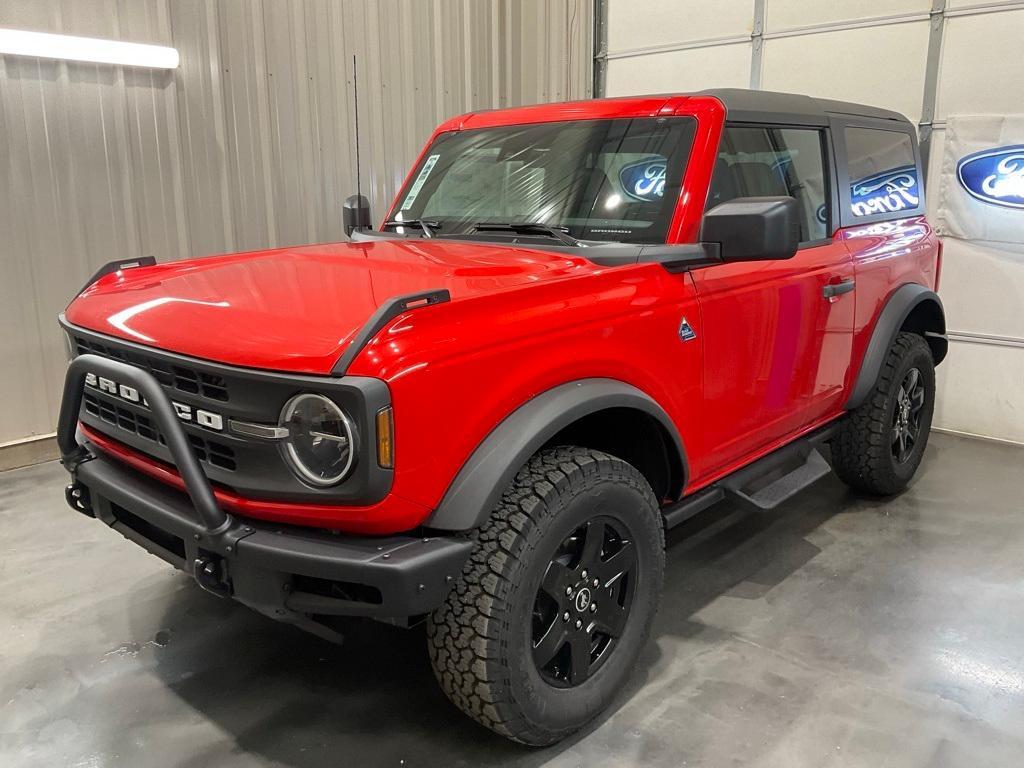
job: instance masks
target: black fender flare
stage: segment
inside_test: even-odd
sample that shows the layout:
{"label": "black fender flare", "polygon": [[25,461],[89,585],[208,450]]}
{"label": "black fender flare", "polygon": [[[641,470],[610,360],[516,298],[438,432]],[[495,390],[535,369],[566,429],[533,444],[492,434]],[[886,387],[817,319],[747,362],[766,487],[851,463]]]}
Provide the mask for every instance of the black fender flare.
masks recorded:
{"label": "black fender flare", "polygon": [[891,294],[879,315],[863,358],[855,384],[845,405],[846,410],[856,409],[865,401],[876,384],[889,349],[911,313],[922,304],[931,303],[937,311],[938,322],[931,327],[920,329],[931,347],[937,364],[944,358],[948,344],[945,334],[945,317],[941,300],[935,292],[920,284],[909,283],[903,285]]}
{"label": "black fender flare", "polygon": [[643,412],[657,420],[674,442],[680,461],[684,488],[688,477],[688,466],[682,441],[670,417],[655,400],[638,388],[618,380],[602,378],[592,378],[565,383],[539,394],[519,407],[498,424],[473,452],[449,486],[439,505],[423,525],[428,528],[453,531],[471,530],[483,524],[516,474],[533,454],[565,427],[590,414],[611,408],[631,408]]}

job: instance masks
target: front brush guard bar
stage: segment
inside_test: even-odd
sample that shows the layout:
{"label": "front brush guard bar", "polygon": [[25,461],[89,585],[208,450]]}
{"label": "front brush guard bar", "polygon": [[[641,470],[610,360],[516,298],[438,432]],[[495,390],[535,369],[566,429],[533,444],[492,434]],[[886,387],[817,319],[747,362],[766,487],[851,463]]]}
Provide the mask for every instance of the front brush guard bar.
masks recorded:
{"label": "front brush guard bar", "polygon": [[[75,476],[78,465],[92,458],[87,449],[78,443],[76,435],[86,378],[89,373],[134,387],[143,397],[170,452],[198,518],[197,523],[202,532],[195,536],[206,550],[222,555],[230,554],[238,540],[251,533],[252,529],[236,521],[218,505],[211,485],[192,449],[187,435],[170,400],[159,383],[151,373],[123,362],[89,354],[81,354],[70,363],[66,375],[56,437],[63,465]],[[203,564],[195,563],[197,569]]]}

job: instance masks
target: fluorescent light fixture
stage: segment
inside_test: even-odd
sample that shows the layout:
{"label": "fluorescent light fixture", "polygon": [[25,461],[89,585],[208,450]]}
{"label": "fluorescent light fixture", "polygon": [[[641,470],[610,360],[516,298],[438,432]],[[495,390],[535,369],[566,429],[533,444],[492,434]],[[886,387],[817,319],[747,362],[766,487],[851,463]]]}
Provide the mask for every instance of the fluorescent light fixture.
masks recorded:
{"label": "fluorescent light fixture", "polygon": [[109,64],[167,69],[175,69],[179,63],[179,54],[175,48],[162,46],[21,30],[0,27],[0,54]]}

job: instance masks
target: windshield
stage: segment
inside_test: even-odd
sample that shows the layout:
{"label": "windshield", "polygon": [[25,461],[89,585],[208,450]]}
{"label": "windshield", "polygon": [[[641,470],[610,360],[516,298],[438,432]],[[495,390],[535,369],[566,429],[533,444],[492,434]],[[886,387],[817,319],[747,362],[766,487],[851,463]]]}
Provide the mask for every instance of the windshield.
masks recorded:
{"label": "windshield", "polygon": [[[577,239],[642,243],[664,243],[680,188],[696,125],[692,117],[573,121],[510,126],[450,132],[437,136],[399,196],[392,220],[425,222],[437,237],[476,234],[481,224],[540,224],[560,230]],[[517,236],[511,228],[504,232],[493,226],[485,231],[488,238]]]}

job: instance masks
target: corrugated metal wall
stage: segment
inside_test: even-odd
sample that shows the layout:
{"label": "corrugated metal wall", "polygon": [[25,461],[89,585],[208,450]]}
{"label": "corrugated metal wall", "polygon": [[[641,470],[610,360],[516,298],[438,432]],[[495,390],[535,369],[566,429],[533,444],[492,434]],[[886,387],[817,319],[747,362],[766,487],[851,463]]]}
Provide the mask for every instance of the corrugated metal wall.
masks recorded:
{"label": "corrugated metal wall", "polygon": [[468,110],[588,97],[591,77],[592,0],[5,0],[0,5],[0,26],[172,45],[181,53],[180,69],[166,72],[0,56],[0,427],[0,443],[53,431],[65,356],[54,317],[94,269],[111,259],[152,253],[159,260],[279,245],[343,239],[341,204],[356,188],[352,107],[352,55],[358,56],[362,186],[379,216],[432,127],[447,117]]}

